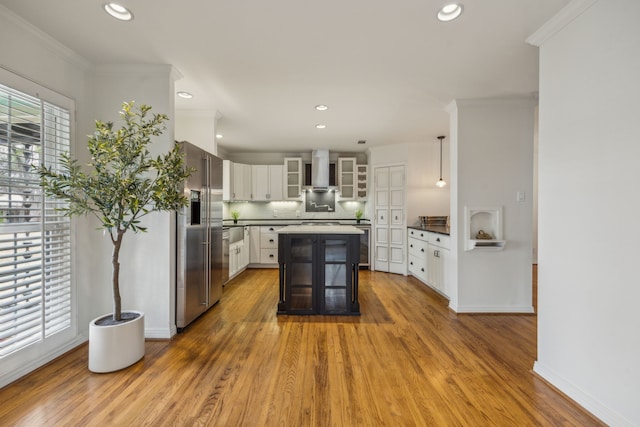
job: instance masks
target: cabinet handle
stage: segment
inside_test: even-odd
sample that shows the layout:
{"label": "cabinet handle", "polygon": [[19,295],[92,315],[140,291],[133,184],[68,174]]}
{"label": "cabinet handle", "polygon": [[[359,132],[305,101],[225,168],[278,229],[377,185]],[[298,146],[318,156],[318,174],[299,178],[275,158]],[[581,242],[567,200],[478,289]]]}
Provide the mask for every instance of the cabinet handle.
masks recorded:
{"label": "cabinet handle", "polygon": [[274,258],[274,255],[272,254],[269,255],[270,258]]}
{"label": "cabinet handle", "polygon": [[273,243],[274,241],[274,239],[270,239],[269,242]]}
{"label": "cabinet handle", "polygon": [[398,216],[395,216],[395,220],[398,220]]}
{"label": "cabinet handle", "polygon": [[274,231],[274,228],[272,227],[269,228],[270,231]]}

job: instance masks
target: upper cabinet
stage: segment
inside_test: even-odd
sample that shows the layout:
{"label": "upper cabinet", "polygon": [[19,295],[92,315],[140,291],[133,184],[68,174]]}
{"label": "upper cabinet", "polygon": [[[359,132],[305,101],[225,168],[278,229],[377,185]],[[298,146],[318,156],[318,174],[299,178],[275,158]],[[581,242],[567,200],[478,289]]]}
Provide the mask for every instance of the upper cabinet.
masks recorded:
{"label": "upper cabinet", "polygon": [[244,201],[251,200],[252,188],[252,170],[251,165],[236,163],[224,159],[223,164],[223,200],[228,201]]}
{"label": "upper cabinet", "polygon": [[356,188],[355,184],[356,178],[356,157],[344,157],[342,158],[338,158],[338,184],[340,193],[342,199],[356,199]]}
{"label": "upper cabinet", "polygon": [[284,180],[285,184],[284,193],[285,199],[299,199],[302,191],[302,180],[303,176],[302,165],[302,160],[299,158],[284,158]]}
{"label": "upper cabinet", "polygon": [[252,165],[252,178],[253,182],[252,191],[252,200],[257,201],[274,201],[283,200],[283,165]]}

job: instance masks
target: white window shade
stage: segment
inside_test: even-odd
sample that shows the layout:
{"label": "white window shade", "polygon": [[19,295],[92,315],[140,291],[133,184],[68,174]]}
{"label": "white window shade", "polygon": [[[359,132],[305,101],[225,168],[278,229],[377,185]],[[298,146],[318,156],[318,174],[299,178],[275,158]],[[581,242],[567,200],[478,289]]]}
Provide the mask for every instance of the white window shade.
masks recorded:
{"label": "white window shade", "polygon": [[70,221],[54,209],[61,203],[56,200],[48,200],[43,196],[35,167],[41,164],[59,169],[58,160],[61,152],[69,152],[70,145],[71,125],[70,111],[0,84],[0,359],[37,343],[42,343],[55,333],[70,328],[72,314]]}

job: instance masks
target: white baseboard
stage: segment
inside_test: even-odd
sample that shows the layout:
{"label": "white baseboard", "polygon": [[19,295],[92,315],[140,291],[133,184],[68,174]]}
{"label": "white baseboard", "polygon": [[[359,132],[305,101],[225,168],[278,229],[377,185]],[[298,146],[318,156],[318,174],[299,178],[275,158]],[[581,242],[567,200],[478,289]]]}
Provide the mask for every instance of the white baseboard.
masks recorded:
{"label": "white baseboard", "polygon": [[52,351],[45,354],[30,363],[23,365],[0,377],[0,388],[1,388],[15,381],[68,352],[83,344],[88,341],[88,336],[80,335],[74,339],[57,348]]}
{"label": "white baseboard", "polygon": [[462,305],[457,305],[455,310],[452,306],[451,308],[458,313],[503,313],[526,314],[531,314],[535,312],[533,306],[512,306],[510,305],[504,306]]}
{"label": "white baseboard", "polygon": [[177,332],[174,327],[172,332],[172,328],[145,328],[145,339],[170,339]]}
{"label": "white baseboard", "polygon": [[535,361],[533,369],[534,372],[584,408],[607,425],[623,427],[633,427],[637,425],[623,416],[605,405],[589,394],[582,390],[577,386],[538,361]]}

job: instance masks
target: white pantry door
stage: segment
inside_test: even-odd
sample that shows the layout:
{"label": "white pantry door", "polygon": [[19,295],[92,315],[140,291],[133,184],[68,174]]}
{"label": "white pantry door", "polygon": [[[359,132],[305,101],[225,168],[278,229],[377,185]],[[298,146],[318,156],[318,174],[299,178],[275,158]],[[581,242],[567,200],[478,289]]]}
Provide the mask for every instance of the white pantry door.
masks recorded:
{"label": "white pantry door", "polygon": [[374,198],[375,221],[374,226],[375,270],[401,274],[405,274],[405,234],[406,230],[405,207],[405,166],[386,166],[384,167],[376,167],[374,171]]}

